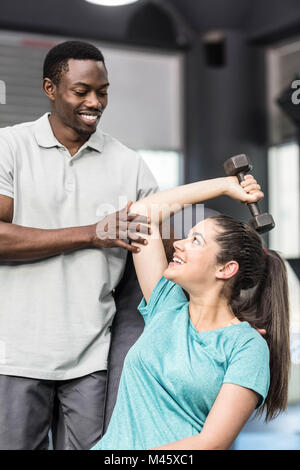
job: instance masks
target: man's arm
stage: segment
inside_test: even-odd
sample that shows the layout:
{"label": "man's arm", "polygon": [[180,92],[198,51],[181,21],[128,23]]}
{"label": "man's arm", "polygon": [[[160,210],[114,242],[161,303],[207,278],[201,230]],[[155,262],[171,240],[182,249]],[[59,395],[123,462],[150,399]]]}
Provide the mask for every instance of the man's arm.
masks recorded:
{"label": "man's arm", "polygon": [[155,450],[225,450],[229,448],[257,406],[259,395],[252,390],[241,386],[228,383],[223,384],[211,410],[208,415],[202,430],[198,435],[188,437],[178,441],[155,448]]}
{"label": "man's arm", "polygon": [[[134,232],[127,233],[125,225],[127,226],[127,212],[123,210],[106,217],[101,222],[92,225],[58,229],[38,229],[12,224],[13,216],[13,207],[14,199],[0,194],[0,261],[15,261],[34,260],[41,259],[67,252],[89,247],[104,248],[117,247],[121,247],[130,251],[135,252],[138,248],[131,245],[123,240],[127,237],[134,239],[139,243],[143,243],[144,239]],[[141,223],[147,221],[147,218],[139,218],[135,215],[131,220],[139,221]],[[101,229],[101,240],[97,235],[99,232],[99,225]],[[120,227],[121,223],[124,229],[121,234]],[[112,218],[116,223],[108,223]]]}

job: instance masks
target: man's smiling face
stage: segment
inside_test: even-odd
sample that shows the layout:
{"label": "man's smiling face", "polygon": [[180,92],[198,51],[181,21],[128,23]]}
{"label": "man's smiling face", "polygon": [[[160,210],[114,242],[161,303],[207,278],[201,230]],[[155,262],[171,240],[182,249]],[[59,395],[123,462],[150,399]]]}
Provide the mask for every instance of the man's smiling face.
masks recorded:
{"label": "man's smiling face", "polygon": [[53,96],[52,100],[54,117],[59,120],[62,124],[74,130],[79,136],[86,137],[95,132],[102,114],[107,105],[107,91],[109,85],[107,71],[103,62],[92,60],[81,60],[69,59],[67,72],[63,70],[58,85],[53,85]]}

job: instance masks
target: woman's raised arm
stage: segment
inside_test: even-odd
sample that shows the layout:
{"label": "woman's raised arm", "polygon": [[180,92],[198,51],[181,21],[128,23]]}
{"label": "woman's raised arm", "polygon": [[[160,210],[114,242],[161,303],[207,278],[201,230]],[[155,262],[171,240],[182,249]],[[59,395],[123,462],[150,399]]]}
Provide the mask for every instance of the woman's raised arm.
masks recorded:
{"label": "woman's raised arm", "polygon": [[145,235],[147,243],[144,247],[133,242],[135,246],[141,247],[140,252],[133,254],[133,259],[139,283],[147,303],[155,286],[163,274],[167,266],[167,261],[162,241],[159,232],[159,224],[175,213],[183,209],[186,204],[191,204],[200,203],[219,196],[226,195],[243,202],[255,202],[263,197],[260,187],[251,175],[246,175],[245,181],[240,186],[237,177],[224,177],[201,181],[177,187],[156,193],[149,196],[134,203],[130,208],[130,213],[134,213],[146,216],[151,218],[151,230],[152,232],[150,236]]}

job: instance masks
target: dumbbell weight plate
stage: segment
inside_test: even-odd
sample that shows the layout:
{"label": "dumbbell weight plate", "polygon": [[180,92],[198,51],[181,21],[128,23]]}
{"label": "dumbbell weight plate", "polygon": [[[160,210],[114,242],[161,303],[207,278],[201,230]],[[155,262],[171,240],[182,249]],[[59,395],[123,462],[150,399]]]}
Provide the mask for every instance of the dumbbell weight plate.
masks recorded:
{"label": "dumbbell weight plate", "polygon": [[263,213],[256,216],[251,219],[250,218],[249,224],[253,225],[252,226],[257,232],[262,233],[272,230],[275,227],[275,223],[271,214],[267,213]]}

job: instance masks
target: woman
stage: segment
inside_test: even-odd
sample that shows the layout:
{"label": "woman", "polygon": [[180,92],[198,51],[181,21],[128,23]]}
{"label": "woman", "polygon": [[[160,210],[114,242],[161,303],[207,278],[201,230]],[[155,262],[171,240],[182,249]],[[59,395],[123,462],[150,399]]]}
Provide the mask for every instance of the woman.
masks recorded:
{"label": "woman", "polygon": [[[247,175],[240,185],[236,177],[219,178],[183,186],[152,195],[134,204],[130,211],[151,217],[151,234],[143,247],[133,257],[139,283],[144,296],[139,309],[145,320],[144,332],[128,353],[124,363],[116,405],[107,432],[92,450],[118,449],[228,449],[255,409],[266,410],[266,419],[270,419],[286,407],[289,363],[289,316],[286,273],[284,263],[276,252],[263,250],[261,237],[248,225],[226,216],[216,216],[202,221],[192,228],[187,238],[174,243],[174,260],[168,265],[158,226],[161,221],[170,215],[170,205],[173,211],[180,210],[186,204],[193,204],[223,195],[245,202],[256,202],[264,196],[252,175]],[[257,332],[258,328],[267,330],[266,340]]]}

